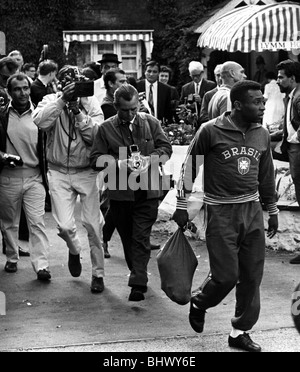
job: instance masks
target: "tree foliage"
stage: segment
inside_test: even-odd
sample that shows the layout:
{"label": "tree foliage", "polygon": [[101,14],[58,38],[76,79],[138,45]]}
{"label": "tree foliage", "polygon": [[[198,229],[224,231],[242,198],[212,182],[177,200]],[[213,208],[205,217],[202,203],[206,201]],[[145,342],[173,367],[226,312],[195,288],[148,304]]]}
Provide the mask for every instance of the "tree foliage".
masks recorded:
{"label": "tree foliage", "polygon": [[7,54],[14,49],[20,50],[26,62],[32,61],[37,64],[44,43],[49,45],[49,57],[54,59],[59,63],[64,63],[64,55],[62,35],[63,30],[72,29],[74,18],[74,12],[83,7],[87,10],[91,5],[91,0],[16,0],[12,1],[8,0],[1,0],[0,5],[0,30],[6,34],[7,46]]}
{"label": "tree foliage", "polygon": [[177,78],[173,83],[180,86],[188,80],[188,65],[191,60],[201,60],[201,50],[196,47],[197,43],[198,35],[193,32],[192,28],[206,12],[224,0],[190,0],[186,2],[186,6],[181,6],[177,0],[148,0],[148,6],[154,20],[158,20],[163,26],[162,30],[154,32],[154,42],[155,46],[153,52],[153,58],[157,59],[160,63],[164,63],[170,66],[173,70]]}

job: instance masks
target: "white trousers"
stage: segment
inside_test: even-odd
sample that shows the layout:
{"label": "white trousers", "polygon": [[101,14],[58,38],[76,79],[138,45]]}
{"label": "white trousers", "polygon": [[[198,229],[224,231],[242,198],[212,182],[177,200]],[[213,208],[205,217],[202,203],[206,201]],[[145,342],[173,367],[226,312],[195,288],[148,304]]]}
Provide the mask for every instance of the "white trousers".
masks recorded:
{"label": "white trousers", "polygon": [[45,207],[45,195],[46,195],[41,176],[35,176],[28,178],[13,178],[0,176],[0,218],[2,221],[2,226],[4,237],[6,244],[6,249],[7,261],[13,263],[17,263],[19,259],[18,246],[18,232],[22,204],[24,209],[27,220],[29,231],[29,237],[31,245],[30,252],[32,265],[36,273],[40,270],[49,269],[49,264],[48,260],[49,252],[49,242],[46,234],[46,230],[44,221]]}
{"label": "white trousers", "polygon": [[82,247],[78,235],[75,220],[75,209],[78,196],[80,197],[81,209],[81,217],[82,223],[87,231],[91,254],[92,270],[93,277],[104,277],[104,256],[101,238],[101,232],[104,220],[100,210],[99,193],[96,181],[98,173],[91,170],[84,171],[73,174],[65,174],[51,169],[48,173],[49,186],[52,205],[52,214],[58,226],[58,235],[66,242],[71,254],[76,255],[80,254]]}

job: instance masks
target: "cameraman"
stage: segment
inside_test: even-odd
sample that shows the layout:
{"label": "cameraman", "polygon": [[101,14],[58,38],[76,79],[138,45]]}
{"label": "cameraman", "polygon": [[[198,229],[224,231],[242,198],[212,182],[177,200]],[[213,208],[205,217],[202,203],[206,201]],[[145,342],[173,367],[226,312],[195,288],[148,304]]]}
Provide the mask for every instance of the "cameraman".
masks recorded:
{"label": "cameraman", "polygon": [[[150,244],[150,234],[157,217],[160,193],[158,188],[153,187],[158,179],[158,164],[165,161],[172,155],[172,148],[162,129],[158,120],[151,115],[139,112],[139,95],[136,89],[127,83],[116,89],[114,96],[114,104],[118,113],[104,122],[99,129],[91,153],[91,163],[93,168],[108,173],[108,185],[111,211],[115,225],[122,241],[126,262],[131,273],[128,286],[132,288],[128,301],[144,301],[148,283],[147,268],[151,253]],[[136,145],[140,151],[136,156],[141,166],[135,169],[133,156],[127,157],[129,147],[133,150],[132,145]],[[151,167],[155,154],[160,159]],[[100,163],[109,161],[110,164]]]}
{"label": "cameraman", "polygon": [[49,243],[44,222],[44,211],[45,189],[43,183],[43,177],[44,165],[42,133],[38,131],[32,120],[33,106],[30,101],[30,81],[24,73],[12,75],[8,80],[7,88],[12,100],[6,111],[2,112],[0,116],[0,151],[2,151],[0,169],[0,217],[6,242],[6,250],[7,262],[4,270],[9,273],[17,272],[17,264],[19,259],[18,244],[18,231],[22,205],[27,218],[32,249],[31,254],[32,265],[37,275],[38,280],[47,281],[51,279],[48,260]]}
{"label": "cameraman", "polygon": [[100,225],[104,222],[101,214],[96,180],[98,173],[92,170],[89,163],[89,155],[96,131],[102,122],[103,115],[98,101],[95,96],[79,98],[75,96],[76,82],[85,78],[78,75],[78,68],[74,66],[65,66],[58,72],[58,77],[62,91],[45,96],[39,104],[33,114],[35,124],[43,131],[47,133],[47,143],[46,148],[49,171],[48,176],[52,207],[52,214],[58,225],[58,235],[66,242],[69,249],[69,259],[68,266],[72,277],[80,277],[82,269],[80,255],[82,246],[79,240],[74,218],[77,199],[79,195],[82,208],[82,222],[87,231],[88,238],[91,251],[92,269],[92,275],[91,292],[100,294],[104,289],[104,256],[100,236]]}

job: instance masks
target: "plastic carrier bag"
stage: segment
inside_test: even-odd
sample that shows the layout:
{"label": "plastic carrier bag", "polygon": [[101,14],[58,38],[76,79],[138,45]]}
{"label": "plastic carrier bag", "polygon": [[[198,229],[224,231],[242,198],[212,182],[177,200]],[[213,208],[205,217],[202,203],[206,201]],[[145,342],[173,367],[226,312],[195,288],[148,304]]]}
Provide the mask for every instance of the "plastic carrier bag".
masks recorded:
{"label": "plastic carrier bag", "polygon": [[172,301],[180,305],[184,305],[188,304],[191,298],[192,286],[194,274],[198,265],[198,261],[192,248],[182,229],[179,228],[166,243],[162,249],[159,252],[157,256],[157,260],[161,281],[161,288]]}

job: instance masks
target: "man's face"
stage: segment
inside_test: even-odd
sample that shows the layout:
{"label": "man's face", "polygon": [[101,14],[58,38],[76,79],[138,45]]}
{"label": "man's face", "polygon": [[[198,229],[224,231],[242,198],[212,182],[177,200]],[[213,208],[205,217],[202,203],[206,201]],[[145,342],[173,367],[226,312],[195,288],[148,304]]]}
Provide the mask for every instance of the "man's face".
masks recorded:
{"label": "man's face", "polygon": [[247,74],[246,76],[245,70],[242,66],[238,65],[233,71],[233,77],[235,82],[237,82],[242,81],[247,79]]}
{"label": "man's face", "polygon": [[215,74],[215,79],[218,86],[220,87],[222,84],[221,71],[219,70],[220,71],[216,71]]}
{"label": "man's face", "polygon": [[36,78],[35,77],[36,72],[36,68],[35,67],[31,67],[30,69],[26,71],[26,75],[30,77],[32,79]]}
{"label": "man's face", "polygon": [[204,72],[200,70],[193,70],[192,72],[191,70],[190,76],[194,82],[194,83],[199,84],[201,82]]}
{"label": "man's face", "polygon": [[135,117],[139,109],[139,101],[137,97],[133,97],[131,101],[126,101],[125,99],[121,98],[120,99],[119,105],[117,108],[119,119],[122,121],[132,121]]}
{"label": "man's face", "polygon": [[170,77],[168,72],[160,72],[159,76],[159,80],[161,83],[168,84],[169,80]]}
{"label": "man's face", "polygon": [[147,80],[150,84],[153,84],[158,81],[159,75],[159,70],[158,66],[148,66],[145,72],[145,76]]}
{"label": "man's face", "polygon": [[127,80],[126,75],[120,73],[116,73],[116,82],[112,85],[113,91],[114,92],[121,86],[124,84],[127,84]]}
{"label": "man's face", "polygon": [[11,86],[11,91],[9,92],[11,96],[13,102],[17,108],[25,108],[28,104],[30,97],[30,88],[27,79],[20,81],[16,79],[13,79]]}
{"label": "man's face", "polygon": [[8,69],[7,66],[3,66],[0,71],[0,85],[5,88],[6,88],[7,84],[7,82],[10,76],[11,76],[17,72],[17,69],[14,69],[11,73]]}
{"label": "man's face", "polygon": [[109,70],[114,68],[118,68],[118,64],[114,62],[107,62],[102,65],[101,73],[104,74],[109,71]]}
{"label": "man's face", "polygon": [[255,123],[260,122],[262,121],[265,109],[265,100],[262,91],[258,90],[249,90],[248,93],[248,97],[246,101],[240,103],[240,107],[241,113],[245,121],[249,123]]}
{"label": "man's face", "polygon": [[289,94],[293,89],[294,87],[294,77],[287,77],[285,70],[279,70],[278,72],[278,76],[277,83],[280,89],[281,93]]}

